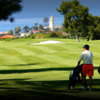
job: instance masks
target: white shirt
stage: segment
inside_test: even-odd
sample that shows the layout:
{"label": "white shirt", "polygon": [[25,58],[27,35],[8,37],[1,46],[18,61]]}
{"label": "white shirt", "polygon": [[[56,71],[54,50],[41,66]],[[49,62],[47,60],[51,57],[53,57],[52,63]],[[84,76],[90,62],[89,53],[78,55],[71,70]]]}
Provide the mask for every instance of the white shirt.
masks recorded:
{"label": "white shirt", "polygon": [[83,51],[81,55],[80,56],[79,62],[80,61],[84,60],[83,61],[83,64],[93,64],[93,56],[92,52],[91,52],[87,50]]}

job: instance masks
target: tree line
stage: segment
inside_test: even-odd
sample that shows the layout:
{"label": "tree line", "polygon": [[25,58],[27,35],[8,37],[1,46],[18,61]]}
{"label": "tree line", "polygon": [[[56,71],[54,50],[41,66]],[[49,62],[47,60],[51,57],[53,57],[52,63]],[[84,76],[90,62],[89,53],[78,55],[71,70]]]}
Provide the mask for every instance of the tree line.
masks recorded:
{"label": "tree line", "polygon": [[[33,30],[44,30],[44,26],[45,27],[48,27],[48,23],[49,19],[48,17],[44,17],[43,20],[44,25],[40,24],[36,23],[38,22],[34,23],[34,26],[30,27],[27,25],[26,25],[22,28],[19,26],[14,28],[14,32],[13,34],[13,30],[11,29],[9,29],[8,33],[9,35],[13,35],[15,33],[15,35],[19,34],[21,32],[25,32],[26,33]],[[46,28],[46,30],[50,30],[47,28]]]}
{"label": "tree line", "polygon": [[65,31],[71,35],[69,36],[73,36],[76,37],[77,41],[79,41],[79,37],[87,37],[92,40],[96,39],[100,39],[100,17],[98,16],[93,16],[93,15],[89,13],[89,8],[80,4],[79,0],[72,0],[70,1],[62,1],[62,3],[61,3],[59,8],[55,9],[59,12],[63,15],[64,15],[64,19],[63,26]]}

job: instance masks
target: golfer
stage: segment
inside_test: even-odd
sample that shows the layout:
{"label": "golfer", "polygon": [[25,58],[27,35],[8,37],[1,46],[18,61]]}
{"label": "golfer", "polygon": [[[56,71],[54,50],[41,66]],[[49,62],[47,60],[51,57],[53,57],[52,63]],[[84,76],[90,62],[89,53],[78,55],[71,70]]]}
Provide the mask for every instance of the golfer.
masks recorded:
{"label": "golfer", "polygon": [[94,72],[93,61],[93,56],[92,52],[89,51],[89,45],[85,45],[83,46],[83,50],[84,50],[80,56],[78,63],[78,67],[83,59],[82,73],[83,75],[82,80],[83,84],[83,88],[81,89],[86,90],[87,86],[86,81],[86,77],[88,74],[89,78],[89,84],[90,86],[89,91],[92,91],[92,77]]}

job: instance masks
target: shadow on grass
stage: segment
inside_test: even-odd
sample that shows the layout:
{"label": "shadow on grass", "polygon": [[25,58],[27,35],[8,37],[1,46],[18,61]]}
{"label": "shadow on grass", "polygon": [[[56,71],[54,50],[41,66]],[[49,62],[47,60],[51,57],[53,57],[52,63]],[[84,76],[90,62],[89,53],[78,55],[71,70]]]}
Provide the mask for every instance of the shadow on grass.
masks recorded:
{"label": "shadow on grass", "polygon": [[96,98],[94,99],[100,99],[100,97],[96,97],[100,95],[97,94],[100,94],[100,87],[97,88],[95,87],[100,85],[100,80],[96,79],[94,80],[93,89],[93,93],[91,93],[87,91],[82,91],[81,89],[81,85],[77,84],[76,89],[77,90],[69,90],[67,89],[68,83],[68,81],[67,80],[51,81],[27,81],[30,79],[6,79],[4,80],[0,80],[0,97],[2,97],[10,99],[14,99],[14,98],[18,100],[27,100],[32,99],[36,100],[45,99],[62,99],[62,100],[66,98],[67,99],[75,99],[79,100],[79,99],[83,100],[87,98],[89,99],[87,100],[92,99]]}
{"label": "shadow on grass", "polygon": [[10,65],[0,65],[1,66],[28,66],[37,65],[41,63],[29,63],[27,64],[22,64]]}
{"label": "shadow on grass", "polygon": [[74,69],[71,67],[67,68],[63,67],[65,68],[62,67],[60,68],[47,68],[35,69],[31,69],[17,70],[0,70],[0,74],[7,74],[20,73],[24,73],[35,72],[39,72],[52,71],[70,71]]}
{"label": "shadow on grass", "polygon": [[[68,85],[68,81],[67,80],[51,81],[28,81],[31,79],[6,79],[4,80],[0,80],[0,98],[6,99],[23,100],[27,100],[32,99],[36,100],[45,99],[75,99],[79,100],[79,99],[83,100],[87,98],[88,96],[88,100],[91,99],[91,100],[96,98],[97,99],[99,98],[100,100],[100,81],[99,79],[95,79],[93,85],[93,93],[88,93],[90,92],[86,91],[85,92],[81,90],[81,84],[77,84],[76,90],[72,91],[74,90],[69,90],[67,89]],[[37,72],[54,71],[69,71],[73,70],[74,67],[59,67],[57,68],[49,68],[33,69],[16,70],[0,70],[0,74],[5,74],[22,73]],[[34,65],[34,63],[30,63],[32,64],[27,64],[24,66],[32,65]],[[97,68],[99,67],[95,67],[95,70],[99,69]],[[17,66],[19,65],[14,65]],[[25,65],[21,65],[23,66]]]}
{"label": "shadow on grass", "polygon": [[[74,69],[74,67],[67,67],[65,68],[65,67],[57,67],[57,68],[41,68],[41,69],[23,69],[23,70],[0,70],[0,74],[13,74],[13,73],[46,72],[46,71],[72,71]],[[26,64],[25,67],[26,65],[34,65],[34,64]],[[98,67],[95,67],[95,70],[97,70],[98,69]],[[18,66],[18,65],[15,65],[15,66]],[[24,65],[23,66],[24,66]]]}

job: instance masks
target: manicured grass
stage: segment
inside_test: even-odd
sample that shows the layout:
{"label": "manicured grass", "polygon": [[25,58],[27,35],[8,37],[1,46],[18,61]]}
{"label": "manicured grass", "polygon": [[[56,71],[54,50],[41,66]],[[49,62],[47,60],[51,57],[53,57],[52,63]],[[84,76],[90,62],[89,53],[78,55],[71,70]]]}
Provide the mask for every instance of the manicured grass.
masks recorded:
{"label": "manicured grass", "polygon": [[[86,40],[82,40],[78,43],[77,44],[76,40],[60,39],[17,39],[19,40],[8,41],[4,41],[0,42],[0,95],[1,97],[19,99],[23,99],[25,100],[31,98],[37,99],[46,98],[54,98],[58,97],[65,98],[63,97],[70,98],[91,98],[100,98],[100,76],[97,71],[98,68],[100,64],[100,41],[91,41],[87,42]],[[90,45],[90,51],[92,51],[94,56],[94,64],[95,70],[93,80],[94,78],[93,91],[93,92],[86,91],[82,91],[81,88],[81,84],[77,84],[76,89],[77,90],[69,90],[67,89],[69,74],[77,64],[77,62],[82,51],[83,51],[82,47],[85,43]],[[52,44],[31,44],[33,43],[42,41],[46,41],[47,40],[55,40],[63,42],[64,43]]]}

